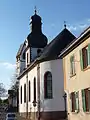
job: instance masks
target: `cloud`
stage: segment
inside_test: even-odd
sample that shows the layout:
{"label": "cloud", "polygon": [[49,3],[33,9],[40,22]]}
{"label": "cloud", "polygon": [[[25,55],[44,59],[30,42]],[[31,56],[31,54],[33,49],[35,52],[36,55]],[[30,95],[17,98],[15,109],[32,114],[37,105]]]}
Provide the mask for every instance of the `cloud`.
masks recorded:
{"label": "cloud", "polygon": [[67,27],[70,31],[76,31],[77,29],[77,27],[75,26],[71,26],[71,25]]}
{"label": "cloud", "polygon": [[69,24],[68,29],[72,31],[77,31],[82,30],[89,26],[89,24],[79,24],[77,25],[70,25]]}
{"label": "cloud", "polygon": [[6,69],[15,69],[16,65],[8,62],[0,62],[0,65],[4,66]]}
{"label": "cloud", "polygon": [[82,22],[82,21],[76,24],[70,25],[69,24],[67,28],[71,31],[79,31],[83,30],[89,26],[90,26],[90,18],[88,18],[88,19]]}

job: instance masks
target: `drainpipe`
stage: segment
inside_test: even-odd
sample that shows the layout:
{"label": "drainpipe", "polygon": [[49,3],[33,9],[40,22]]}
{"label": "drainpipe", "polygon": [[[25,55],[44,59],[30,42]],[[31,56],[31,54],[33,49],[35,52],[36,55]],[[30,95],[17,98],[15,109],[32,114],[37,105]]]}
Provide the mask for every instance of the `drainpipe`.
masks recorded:
{"label": "drainpipe", "polygon": [[26,118],[28,118],[28,73],[26,76],[26,87],[27,85],[26,90]]}
{"label": "drainpipe", "polygon": [[67,117],[67,106],[66,102],[67,98],[67,95],[68,94],[64,93],[63,97],[64,99],[65,109],[66,119]]}
{"label": "drainpipe", "polygon": [[37,69],[37,90],[38,100],[37,104],[38,108],[38,120],[40,120],[40,116],[41,118],[40,113],[40,64],[38,62]]}

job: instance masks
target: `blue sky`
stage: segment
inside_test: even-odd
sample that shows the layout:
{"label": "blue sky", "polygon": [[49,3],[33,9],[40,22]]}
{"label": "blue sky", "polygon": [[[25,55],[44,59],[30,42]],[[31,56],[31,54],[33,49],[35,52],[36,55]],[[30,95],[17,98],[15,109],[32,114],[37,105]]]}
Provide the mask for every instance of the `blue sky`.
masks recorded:
{"label": "blue sky", "polygon": [[90,1],[88,0],[45,0],[0,0],[0,52],[1,50],[0,59],[0,82],[3,82],[6,88],[6,89],[10,88],[11,80],[13,73],[14,75],[15,67],[15,61],[16,61],[15,57],[20,44],[22,43],[30,32],[30,28],[29,24],[30,18],[34,13],[34,7],[36,4],[37,8],[37,12],[42,18],[43,27],[42,25],[43,32],[48,38],[50,42],[64,27],[63,26],[64,21],[66,21],[67,25],[67,27],[71,32],[77,36],[87,27],[90,25],[90,14],[89,9]]}

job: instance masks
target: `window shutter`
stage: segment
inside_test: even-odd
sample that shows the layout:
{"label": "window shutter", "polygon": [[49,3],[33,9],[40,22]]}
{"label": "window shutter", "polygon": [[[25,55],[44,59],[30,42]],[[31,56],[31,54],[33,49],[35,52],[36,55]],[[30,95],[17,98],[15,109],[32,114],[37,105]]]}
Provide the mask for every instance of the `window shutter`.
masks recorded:
{"label": "window shutter", "polygon": [[82,54],[82,50],[80,50],[80,62],[81,70],[83,70],[83,59]]}
{"label": "window shutter", "polygon": [[79,92],[76,92],[75,94],[76,106],[76,110],[79,111]]}
{"label": "window shutter", "polygon": [[71,56],[70,59],[70,72],[71,76],[73,73],[73,63],[72,65],[73,60],[73,56]]}
{"label": "window shutter", "polygon": [[85,98],[85,92],[86,91],[82,90],[82,99],[83,111],[85,112],[86,111],[86,107]]}
{"label": "window shutter", "polygon": [[90,44],[88,44],[88,65],[90,65]]}
{"label": "window shutter", "polygon": [[89,108],[89,112],[90,110],[90,90],[88,90],[88,98]]}
{"label": "window shutter", "polygon": [[70,94],[70,110],[72,113],[72,94]]}

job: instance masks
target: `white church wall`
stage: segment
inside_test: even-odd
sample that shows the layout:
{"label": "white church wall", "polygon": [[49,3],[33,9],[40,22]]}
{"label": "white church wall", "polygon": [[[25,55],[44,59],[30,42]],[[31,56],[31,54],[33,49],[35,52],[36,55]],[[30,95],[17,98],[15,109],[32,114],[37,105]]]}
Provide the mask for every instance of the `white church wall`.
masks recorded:
{"label": "white church wall", "polygon": [[[40,103],[41,109],[41,111],[62,111],[66,110],[64,108],[65,105],[64,104],[64,97],[63,99],[64,91],[64,87],[63,72],[63,65],[62,60],[58,60],[60,59],[56,60],[48,61],[40,63],[40,97],[41,101],[40,99],[41,105]],[[31,99],[29,103],[28,101],[28,112],[33,112],[37,111],[37,106],[34,109],[33,104],[34,103],[32,103],[34,99],[33,100],[34,96],[34,90],[33,92],[34,87],[33,80],[34,82],[34,77],[36,77],[36,102],[37,100],[37,96],[38,98],[37,91],[37,66],[32,69],[32,70],[28,72],[28,84],[30,79],[31,89],[30,88],[31,92]],[[50,71],[52,74],[53,95],[53,98],[51,99],[44,99],[44,74],[48,71]],[[22,103],[23,104],[19,103],[19,112],[26,112],[26,103],[24,103],[24,85],[26,82],[26,75],[24,75],[20,80],[20,87],[22,84]],[[20,93],[19,95],[19,102],[20,100]],[[37,105],[37,103],[35,104]]]}
{"label": "white church wall", "polygon": [[30,88],[31,92],[31,99],[29,103],[28,101],[28,112],[32,112],[30,111],[35,112],[37,109],[37,103],[36,103],[36,107],[35,108],[33,107],[34,93],[34,76],[36,79],[36,100],[37,102],[37,66],[35,67],[30,71],[28,73],[28,83],[30,79],[30,82],[31,86],[30,84],[31,90]]}
{"label": "white church wall", "polygon": [[[30,95],[31,93],[30,99],[31,97],[30,102],[28,100],[28,112],[30,112],[33,111],[31,112],[37,111],[37,105],[34,109],[33,105],[34,95],[33,96],[34,90],[33,92],[34,88],[34,82],[33,84],[34,78],[35,76],[36,80],[36,102],[37,100],[37,67],[34,67],[32,70],[27,73],[28,75],[28,84],[30,80],[30,88],[31,86],[30,92],[31,90]],[[23,86],[22,87],[22,105],[20,102],[21,101],[20,94],[20,89],[19,87],[19,111],[20,113],[25,112],[26,112],[26,103],[24,103],[24,84],[26,84],[26,92],[27,90],[27,84],[26,75],[24,76],[20,79],[20,87]],[[28,93],[28,97],[29,99],[29,95]]]}
{"label": "white church wall", "polygon": [[[64,94],[64,86],[63,71],[63,64],[62,60],[58,59],[58,60],[47,61],[40,64],[40,81],[41,85],[40,83],[41,88],[40,86],[41,98],[41,111],[61,111],[65,110],[64,105],[65,107],[64,102],[63,96]],[[44,74],[48,71],[50,71],[52,74],[52,84],[53,86],[52,85],[53,91],[53,98],[51,99],[44,99]]]}
{"label": "white church wall", "polygon": [[[26,103],[24,103],[24,84],[26,84],[26,75],[24,76],[20,79],[19,90],[19,111],[20,113],[25,112],[26,112]],[[21,98],[20,94],[21,90],[20,92],[21,85],[22,87],[22,105],[21,103],[21,99],[20,96]]]}

